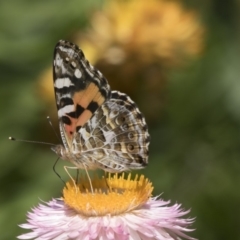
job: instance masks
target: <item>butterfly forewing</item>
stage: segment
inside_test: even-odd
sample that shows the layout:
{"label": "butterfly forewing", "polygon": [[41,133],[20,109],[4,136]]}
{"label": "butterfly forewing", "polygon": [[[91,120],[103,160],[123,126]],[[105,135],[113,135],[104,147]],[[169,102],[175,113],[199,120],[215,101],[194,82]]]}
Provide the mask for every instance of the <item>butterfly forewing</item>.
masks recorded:
{"label": "butterfly forewing", "polygon": [[54,85],[61,135],[63,140],[64,146],[58,146],[53,150],[64,159],[70,161],[78,168],[87,168],[91,169],[100,168],[110,172],[118,172],[126,170],[143,168],[147,163],[148,159],[149,135],[146,122],[143,116],[133,101],[125,94],[115,91],[111,91],[107,81],[101,73],[96,69],[86,60],[82,51],[75,45],[69,42],[61,40],[56,46],[54,54],[53,70],[54,80]]}
{"label": "butterfly forewing", "polygon": [[85,58],[83,52],[75,45],[69,42],[61,40],[56,46],[54,53],[53,69],[54,85],[56,101],[58,111],[58,115],[60,123],[60,127],[64,133],[67,142],[67,146],[68,148],[73,139],[73,133],[84,125],[91,117],[98,108],[103,104],[105,100],[109,98],[111,93],[107,81],[100,72],[94,69]]}

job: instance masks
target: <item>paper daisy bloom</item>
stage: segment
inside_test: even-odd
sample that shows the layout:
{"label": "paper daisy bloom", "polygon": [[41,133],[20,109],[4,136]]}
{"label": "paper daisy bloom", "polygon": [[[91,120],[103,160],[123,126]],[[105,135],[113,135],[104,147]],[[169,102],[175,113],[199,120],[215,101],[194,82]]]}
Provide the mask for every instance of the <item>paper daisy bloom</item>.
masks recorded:
{"label": "paper daisy bloom", "polygon": [[193,223],[193,219],[182,217],[190,212],[181,209],[181,205],[177,204],[169,206],[170,201],[164,201],[156,197],[151,196],[153,188],[151,182],[142,175],[131,180],[131,173],[124,179],[124,174],[120,176],[118,174],[104,178],[95,177],[92,181],[94,192],[90,191],[89,181],[85,179],[81,179],[77,186],[70,181],[63,190],[63,197],[60,199],[54,199],[47,203],[41,204],[28,213],[27,223],[19,226],[25,229],[32,230],[28,233],[18,236],[18,239],[57,240],[89,240],[93,239],[110,240],[114,239],[123,240],[129,239],[133,240],[162,239],[160,240],[191,239],[186,233],[194,230],[188,228]]}

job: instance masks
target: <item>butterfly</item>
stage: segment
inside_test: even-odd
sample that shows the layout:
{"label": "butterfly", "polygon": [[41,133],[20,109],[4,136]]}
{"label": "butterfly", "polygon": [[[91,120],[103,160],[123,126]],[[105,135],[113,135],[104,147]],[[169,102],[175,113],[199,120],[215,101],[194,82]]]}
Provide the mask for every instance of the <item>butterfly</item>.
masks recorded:
{"label": "butterfly", "polygon": [[102,169],[107,172],[120,172],[129,170],[140,169],[147,166],[148,160],[150,137],[145,119],[134,102],[125,94],[118,91],[111,91],[110,87],[106,79],[101,72],[92,66],[86,59],[81,49],[76,45],[70,42],[61,39],[57,44],[54,51],[53,68],[53,75],[55,96],[58,113],[60,132],[63,144],[52,147],[52,149],[59,157],[72,163],[78,169]]}

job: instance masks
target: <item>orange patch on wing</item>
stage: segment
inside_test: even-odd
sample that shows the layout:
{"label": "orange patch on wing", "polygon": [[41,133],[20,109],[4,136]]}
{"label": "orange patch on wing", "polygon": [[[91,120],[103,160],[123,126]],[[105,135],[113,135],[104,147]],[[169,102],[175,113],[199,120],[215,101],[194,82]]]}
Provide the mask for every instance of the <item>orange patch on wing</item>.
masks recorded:
{"label": "orange patch on wing", "polygon": [[75,131],[78,119],[72,118],[68,116],[68,119],[69,117],[71,121],[71,125],[65,124],[64,125],[65,130],[69,138],[72,138],[72,136]]}
{"label": "orange patch on wing", "polygon": [[86,89],[79,92],[76,92],[73,97],[73,100],[76,105],[76,103],[78,104],[84,108],[88,108],[87,107],[91,101],[95,98],[96,94],[99,92],[99,88],[93,83],[90,83],[88,87]]}
{"label": "orange patch on wing", "polygon": [[92,112],[88,110],[85,110],[81,115],[77,121],[76,124],[76,126],[82,126],[91,118],[92,114]]}
{"label": "orange patch on wing", "polygon": [[72,124],[65,127],[65,128],[68,133],[69,136],[70,134],[70,132],[74,132],[77,126],[83,126],[92,116],[92,112],[86,109],[91,102],[93,101],[97,103],[98,103],[99,106],[103,104],[105,100],[105,99],[101,93],[99,92],[99,88],[94,83],[90,83],[86,89],[75,93],[73,97],[73,100],[76,108],[76,104],[80,105],[81,107],[85,108],[85,109],[79,117],[78,119],[70,118]]}
{"label": "orange patch on wing", "polygon": [[99,106],[103,104],[105,100],[105,99],[99,91],[93,99],[93,101],[98,103]]}

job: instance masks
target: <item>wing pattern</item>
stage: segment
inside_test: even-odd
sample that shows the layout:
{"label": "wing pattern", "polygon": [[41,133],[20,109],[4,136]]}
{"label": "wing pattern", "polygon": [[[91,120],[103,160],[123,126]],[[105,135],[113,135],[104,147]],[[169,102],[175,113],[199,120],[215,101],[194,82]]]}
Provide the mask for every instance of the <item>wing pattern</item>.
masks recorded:
{"label": "wing pattern", "polygon": [[143,116],[134,102],[125,94],[115,91],[111,91],[106,78],[86,60],[83,53],[76,45],[66,41],[60,40],[56,46],[54,51],[53,72],[55,93],[61,136],[63,141],[63,145],[58,145],[52,148],[60,157],[71,162],[78,168],[84,168],[93,169],[100,168],[109,172],[119,172],[127,170],[143,168],[148,164],[148,151],[150,139],[146,122]]}

